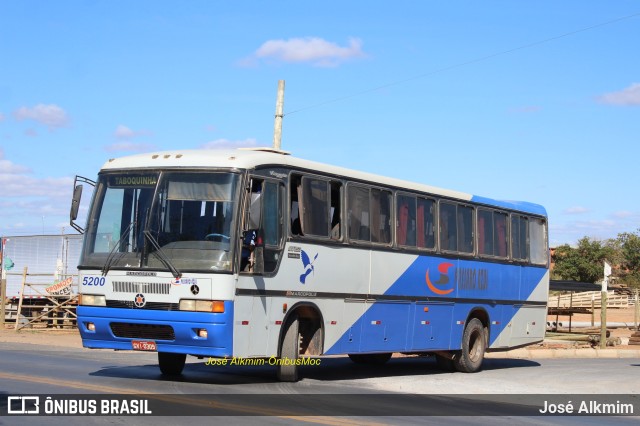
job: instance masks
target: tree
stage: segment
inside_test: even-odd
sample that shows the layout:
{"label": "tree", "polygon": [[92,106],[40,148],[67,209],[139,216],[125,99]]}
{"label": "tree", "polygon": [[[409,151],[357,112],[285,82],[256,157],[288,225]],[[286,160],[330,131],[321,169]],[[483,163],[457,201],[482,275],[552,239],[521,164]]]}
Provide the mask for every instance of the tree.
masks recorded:
{"label": "tree", "polygon": [[572,248],[567,244],[557,247],[553,256],[553,260],[555,264],[553,271],[553,277],[557,279],[569,280],[581,282],[595,283],[603,278],[603,266],[605,259],[610,261],[616,256],[616,251],[613,245],[608,242],[604,242],[586,237],[579,240],[576,248]]}
{"label": "tree", "polygon": [[622,282],[632,287],[640,287],[640,229],[634,233],[621,233],[615,242],[620,254],[618,267],[616,271]]}

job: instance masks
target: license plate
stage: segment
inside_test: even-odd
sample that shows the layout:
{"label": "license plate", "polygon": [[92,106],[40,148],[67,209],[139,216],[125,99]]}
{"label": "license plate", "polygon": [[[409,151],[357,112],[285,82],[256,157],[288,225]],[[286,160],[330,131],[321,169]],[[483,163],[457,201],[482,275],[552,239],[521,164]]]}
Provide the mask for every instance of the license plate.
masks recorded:
{"label": "license plate", "polygon": [[132,342],[132,348],[133,350],[144,351],[157,351],[157,347],[155,341],[139,341],[135,340],[133,341]]}

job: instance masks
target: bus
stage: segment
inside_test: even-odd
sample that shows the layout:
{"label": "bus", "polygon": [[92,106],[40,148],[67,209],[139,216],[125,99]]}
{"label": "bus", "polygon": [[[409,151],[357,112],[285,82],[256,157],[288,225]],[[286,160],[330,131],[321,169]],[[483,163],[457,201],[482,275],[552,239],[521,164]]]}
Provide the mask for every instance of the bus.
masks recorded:
{"label": "bus", "polygon": [[386,363],[394,353],[432,355],[440,367],[452,371],[475,372],[481,369],[485,352],[506,350],[543,341],[545,331],[549,280],[547,216],[543,206],[525,202],[502,201],[308,161],[279,150],[261,149],[172,151],[134,155],[110,160],[100,169],[84,228],[76,224],[83,185],[75,183],[70,222],[85,233],[79,267],[78,325],[84,347],[157,352],[160,371],[166,376],[182,374],[187,354],[219,361],[233,359],[274,365],[280,381],[299,381],[300,366],[317,364],[320,355],[348,355],[355,363]]}

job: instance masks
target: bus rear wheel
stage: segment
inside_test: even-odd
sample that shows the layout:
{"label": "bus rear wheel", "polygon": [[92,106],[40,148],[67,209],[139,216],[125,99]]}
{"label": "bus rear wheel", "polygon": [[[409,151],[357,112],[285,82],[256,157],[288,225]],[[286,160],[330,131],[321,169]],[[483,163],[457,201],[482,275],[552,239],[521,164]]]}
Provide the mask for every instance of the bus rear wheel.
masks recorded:
{"label": "bus rear wheel", "polygon": [[391,358],[392,354],[390,353],[379,353],[375,354],[348,354],[349,358],[354,362],[358,364],[381,365],[385,363]]}
{"label": "bus rear wheel", "polygon": [[280,359],[278,360],[277,373],[278,380],[284,382],[295,382],[299,380],[299,375],[297,361],[299,357],[300,347],[299,322],[297,315],[293,315],[288,321],[281,340],[279,351]]}
{"label": "bus rear wheel", "polygon": [[455,367],[459,372],[473,373],[479,371],[481,368],[486,348],[486,336],[485,329],[481,321],[476,318],[472,318],[467,324],[464,331],[462,341],[462,347],[460,353],[455,356],[454,361]]}
{"label": "bus rear wheel", "polygon": [[186,358],[186,354],[182,354],[162,352],[158,352],[158,361],[160,370],[163,375],[170,376],[176,376],[181,374],[183,370],[185,364]]}

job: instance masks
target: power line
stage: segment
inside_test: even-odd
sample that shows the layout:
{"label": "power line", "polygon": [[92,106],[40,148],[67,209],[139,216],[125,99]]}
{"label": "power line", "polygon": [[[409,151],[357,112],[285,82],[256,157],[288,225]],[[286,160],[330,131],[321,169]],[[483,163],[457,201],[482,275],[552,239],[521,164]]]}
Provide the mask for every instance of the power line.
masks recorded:
{"label": "power line", "polygon": [[569,32],[502,51],[441,68],[396,81],[372,88],[351,94],[307,106],[285,113],[284,115],[290,115],[302,111],[319,107],[377,91],[387,88],[423,78],[454,69],[481,62],[500,56],[509,54],[517,51],[526,49],[580,33],[588,31],[622,21],[640,16],[640,11],[632,14],[624,16]]}

